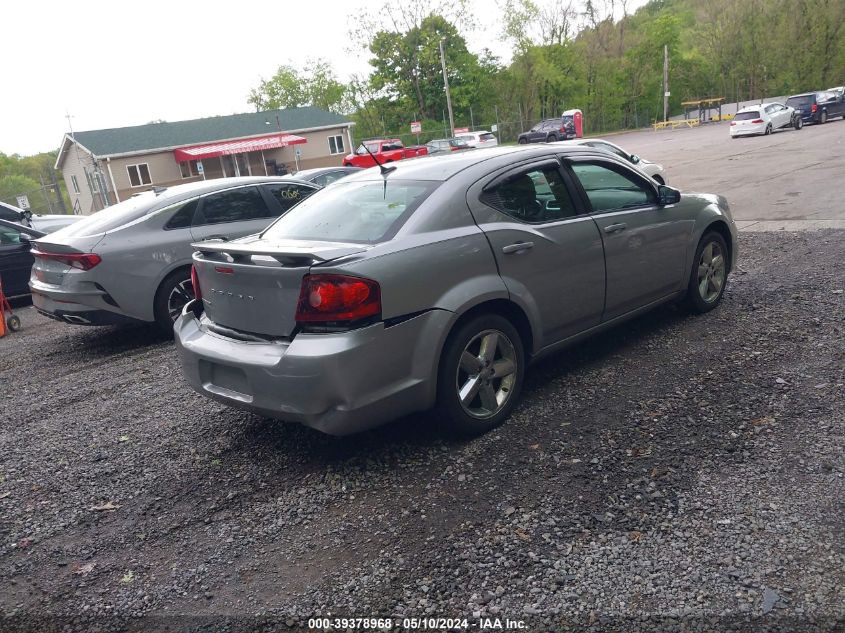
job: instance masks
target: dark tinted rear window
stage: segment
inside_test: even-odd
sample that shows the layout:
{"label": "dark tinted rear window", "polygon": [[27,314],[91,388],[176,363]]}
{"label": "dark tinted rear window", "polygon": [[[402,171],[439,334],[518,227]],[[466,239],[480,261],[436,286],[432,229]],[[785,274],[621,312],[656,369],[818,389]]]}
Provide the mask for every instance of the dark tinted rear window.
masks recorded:
{"label": "dark tinted rear window", "polygon": [[815,97],[812,95],[801,96],[791,97],[787,100],[786,104],[792,107],[798,107],[802,105],[807,105],[811,104],[815,101]]}
{"label": "dark tinted rear window", "polygon": [[494,134],[490,133],[485,133],[480,135],[479,140],[481,141],[485,141],[490,140],[495,138]]}
{"label": "dark tinted rear window", "polygon": [[319,191],[301,202],[267,229],[262,237],[273,239],[294,239],[328,241],[373,243],[390,239],[418,207],[440,183],[425,181],[390,180],[380,181],[348,182],[341,181],[331,187]]}
{"label": "dark tinted rear window", "polygon": [[751,120],[756,119],[761,117],[759,111],[748,111],[746,112],[741,112],[735,115],[735,120]]}

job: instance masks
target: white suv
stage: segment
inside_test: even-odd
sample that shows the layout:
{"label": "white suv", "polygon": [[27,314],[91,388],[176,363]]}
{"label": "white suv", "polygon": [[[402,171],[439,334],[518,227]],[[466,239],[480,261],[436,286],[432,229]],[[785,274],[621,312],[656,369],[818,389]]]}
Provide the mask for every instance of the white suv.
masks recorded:
{"label": "white suv", "polygon": [[470,147],[481,148],[498,146],[498,141],[495,135],[488,131],[477,131],[475,132],[469,132],[455,135],[456,137],[465,141]]}
{"label": "white suv", "polygon": [[749,106],[738,111],[730,125],[730,137],[735,138],[741,136],[762,134],[767,135],[778,129],[791,127],[797,130],[803,127],[801,117],[796,115],[796,109],[781,103],[774,102],[755,106]]}

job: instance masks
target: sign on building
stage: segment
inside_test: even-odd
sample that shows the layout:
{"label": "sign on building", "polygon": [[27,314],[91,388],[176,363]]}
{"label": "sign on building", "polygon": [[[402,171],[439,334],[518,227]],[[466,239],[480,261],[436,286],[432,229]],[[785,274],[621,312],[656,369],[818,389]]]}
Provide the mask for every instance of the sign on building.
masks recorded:
{"label": "sign on building", "polygon": [[460,128],[455,128],[454,131],[455,134],[466,133],[470,132],[468,127],[462,127]]}
{"label": "sign on building", "polygon": [[18,207],[24,210],[30,209],[30,206],[27,195],[20,195],[16,197]]}
{"label": "sign on building", "polygon": [[410,129],[412,134],[420,134],[422,130],[420,121],[412,121],[410,125]]}

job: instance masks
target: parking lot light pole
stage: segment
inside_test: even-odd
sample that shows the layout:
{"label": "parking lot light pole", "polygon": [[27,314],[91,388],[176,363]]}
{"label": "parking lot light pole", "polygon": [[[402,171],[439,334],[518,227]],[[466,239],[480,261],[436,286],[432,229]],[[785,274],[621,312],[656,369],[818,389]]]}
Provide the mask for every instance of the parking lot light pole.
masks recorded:
{"label": "parking lot light pole", "polygon": [[451,134],[453,138],[455,133],[454,119],[447,72],[444,53],[444,39],[441,38],[439,44],[440,55],[445,89]]}

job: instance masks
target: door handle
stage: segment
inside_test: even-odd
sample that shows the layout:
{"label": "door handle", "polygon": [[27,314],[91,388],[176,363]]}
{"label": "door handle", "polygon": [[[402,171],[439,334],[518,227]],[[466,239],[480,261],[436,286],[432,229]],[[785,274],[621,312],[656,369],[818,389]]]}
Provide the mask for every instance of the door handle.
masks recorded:
{"label": "door handle", "polygon": [[520,242],[512,244],[503,247],[501,251],[505,254],[512,254],[516,253],[533,248],[534,244],[533,242]]}
{"label": "door handle", "polygon": [[227,236],[221,235],[212,235],[202,239],[204,240],[201,241],[218,240],[225,241],[229,241]]}
{"label": "door handle", "polygon": [[604,232],[609,233],[613,233],[621,231],[627,228],[627,223],[618,223],[616,224],[612,224],[603,228]]}

